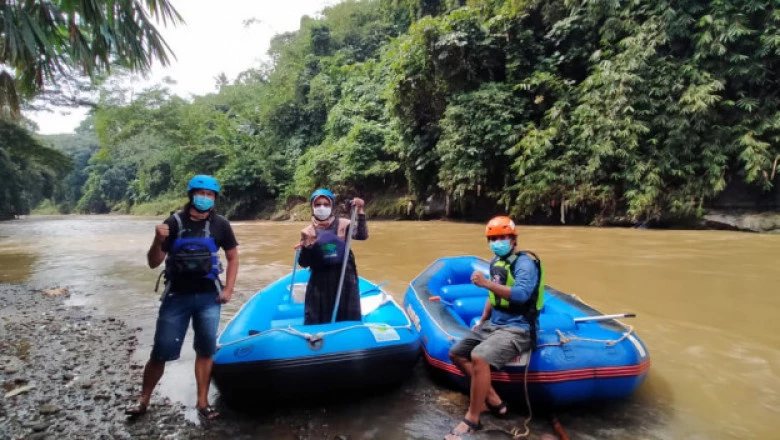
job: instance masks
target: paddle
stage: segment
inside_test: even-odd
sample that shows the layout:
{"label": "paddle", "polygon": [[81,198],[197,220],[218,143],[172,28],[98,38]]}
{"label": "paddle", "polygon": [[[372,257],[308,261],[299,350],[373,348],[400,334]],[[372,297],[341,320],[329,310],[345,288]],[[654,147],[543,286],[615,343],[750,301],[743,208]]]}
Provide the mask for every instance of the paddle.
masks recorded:
{"label": "paddle", "polygon": [[331,323],[335,323],[340,301],[348,258],[352,239],[353,229],[356,223],[357,210],[353,203],[352,207],[349,226],[347,232],[347,237],[344,253],[344,259],[342,264],[335,303],[332,315]]}
{"label": "paddle", "polygon": [[610,320],[615,319],[628,318],[632,318],[637,316],[633,313],[626,313],[624,314],[598,315],[578,318],[574,318],[574,323],[594,322],[598,322]]}
{"label": "paddle", "polygon": [[295,246],[295,251],[296,249],[294,260],[292,271],[291,281],[290,283],[289,290],[291,294],[293,293],[293,289],[295,282],[295,276],[298,264],[298,262],[300,254],[301,245],[299,244]]}

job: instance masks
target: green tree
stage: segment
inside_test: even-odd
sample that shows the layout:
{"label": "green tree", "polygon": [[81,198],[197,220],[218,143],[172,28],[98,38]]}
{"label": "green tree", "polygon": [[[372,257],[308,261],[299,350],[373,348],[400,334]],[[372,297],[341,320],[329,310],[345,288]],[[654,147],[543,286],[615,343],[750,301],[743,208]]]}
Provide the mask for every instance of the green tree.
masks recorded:
{"label": "green tree", "polygon": [[132,95],[118,88],[105,87],[94,121],[101,148],[90,158],[80,206],[89,211],[125,210],[139,204],[166,206],[179,198],[188,178],[197,173],[217,174],[226,189],[219,206],[229,215],[250,218],[308,194],[315,186],[329,185],[341,193],[355,192],[384,199],[391,208],[400,200],[423,200],[443,193],[448,195],[450,215],[471,218],[499,208],[535,220],[595,223],[696,218],[730,182],[748,182],[757,191],[776,191],[780,146],[780,86],[777,75],[780,58],[780,14],[775,0],[647,1],[639,2],[560,0],[349,0],[324,9],[320,15],[302,18],[300,29],[273,37],[269,54],[272,62],[246,70],[232,83],[221,76],[217,92],[186,101],[159,87]]}
{"label": "green tree", "polygon": [[94,116],[90,114],[76,129],[74,134],[43,135],[39,136],[41,143],[65,154],[72,160],[73,168],[67,175],[58,180],[51,201],[61,213],[68,213],[74,210],[82,195],[82,189],[89,175],[87,168],[91,157],[100,148],[94,130]]}
{"label": "green tree", "polygon": [[0,218],[8,218],[14,215],[26,214],[42,200],[53,195],[57,178],[65,175],[71,168],[71,162],[67,156],[55,150],[45,147],[25,129],[16,124],[0,119],[0,174],[3,178],[3,183],[0,187]]}
{"label": "green tree", "polygon": [[[477,91],[457,96],[448,107],[441,122],[442,134],[436,146],[436,154],[440,159],[439,186],[446,191],[448,196],[464,202],[467,197],[486,196],[498,200],[510,184],[510,169],[511,161],[508,152],[519,140],[519,127],[525,116],[523,103],[514,94],[511,86],[499,83],[486,83]],[[461,204],[460,211],[466,209]]]}

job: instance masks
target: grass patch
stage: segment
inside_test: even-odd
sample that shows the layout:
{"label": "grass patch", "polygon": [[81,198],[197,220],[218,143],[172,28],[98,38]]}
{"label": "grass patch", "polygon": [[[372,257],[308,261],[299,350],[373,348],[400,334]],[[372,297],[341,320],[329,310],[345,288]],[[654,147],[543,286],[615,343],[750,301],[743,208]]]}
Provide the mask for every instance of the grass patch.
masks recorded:
{"label": "grass patch", "polygon": [[44,199],[36,208],[31,211],[31,215],[51,215],[66,214],[63,210],[50,199]]}
{"label": "grass patch", "polygon": [[389,194],[387,195],[380,195],[368,202],[366,208],[367,214],[372,218],[397,219],[405,219],[415,217],[416,214],[411,204],[411,198],[407,195]]}
{"label": "grass patch", "polygon": [[168,215],[172,212],[181,208],[188,200],[185,196],[180,198],[169,198],[159,199],[144,203],[133,205],[129,213],[133,215],[146,216],[151,216]]}
{"label": "grass patch", "polygon": [[306,203],[301,203],[293,206],[289,211],[289,219],[293,220],[306,221],[310,219],[312,214],[310,206]]}

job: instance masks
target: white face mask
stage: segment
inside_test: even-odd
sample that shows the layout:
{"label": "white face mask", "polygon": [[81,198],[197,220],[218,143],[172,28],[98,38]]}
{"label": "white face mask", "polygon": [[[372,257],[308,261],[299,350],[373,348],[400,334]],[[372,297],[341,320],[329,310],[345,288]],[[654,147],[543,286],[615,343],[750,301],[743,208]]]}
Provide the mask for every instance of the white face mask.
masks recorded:
{"label": "white face mask", "polygon": [[315,218],[322,221],[327,219],[331,216],[332,208],[327,206],[318,206],[313,208],[313,214]]}

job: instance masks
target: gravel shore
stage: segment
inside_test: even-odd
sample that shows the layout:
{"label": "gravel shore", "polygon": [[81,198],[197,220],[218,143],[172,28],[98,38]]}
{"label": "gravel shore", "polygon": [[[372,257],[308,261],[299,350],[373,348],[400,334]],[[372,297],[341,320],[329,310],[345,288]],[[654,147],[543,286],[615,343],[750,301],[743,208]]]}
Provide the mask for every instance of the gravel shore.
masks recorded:
{"label": "gravel shore", "polygon": [[91,311],[82,307],[70,307],[63,305],[68,293],[53,296],[18,285],[0,285],[0,381],[3,397],[0,401],[0,438],[16,439],[107,438],[191,439],[196,438],[222,438],[230,433],[205,430],[184,418],[184,407],[164,399],[155,399],[149,412],[137,420],[129,420],[124,414],[124,408],[138,394],[143,366],[132,362],[131,356],[137,345],[136,329],[115,318],[92,315]]}

